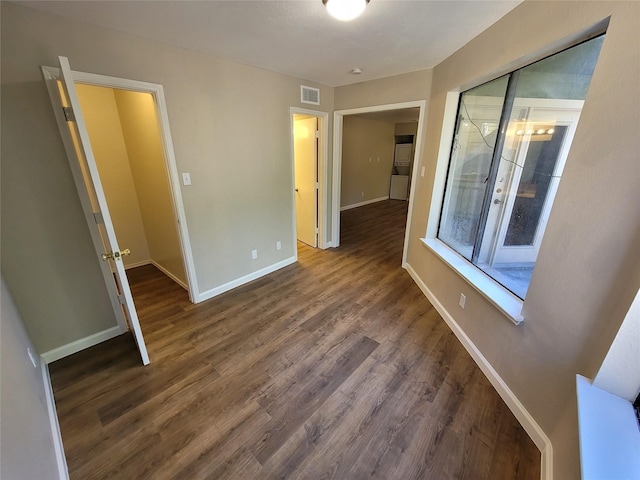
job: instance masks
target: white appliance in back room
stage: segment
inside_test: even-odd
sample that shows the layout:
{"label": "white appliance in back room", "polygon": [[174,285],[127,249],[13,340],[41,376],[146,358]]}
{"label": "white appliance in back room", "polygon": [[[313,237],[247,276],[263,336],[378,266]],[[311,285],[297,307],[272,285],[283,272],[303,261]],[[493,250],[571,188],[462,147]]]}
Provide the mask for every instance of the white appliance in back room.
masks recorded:
{"label": "white appliance in back room", "polygon": [[389,199],[407,200],[408,194],[409,177],[413,145],[412,143],[401,143],[395,145],[394,162],[394,173],[391,177],[391,181]]}

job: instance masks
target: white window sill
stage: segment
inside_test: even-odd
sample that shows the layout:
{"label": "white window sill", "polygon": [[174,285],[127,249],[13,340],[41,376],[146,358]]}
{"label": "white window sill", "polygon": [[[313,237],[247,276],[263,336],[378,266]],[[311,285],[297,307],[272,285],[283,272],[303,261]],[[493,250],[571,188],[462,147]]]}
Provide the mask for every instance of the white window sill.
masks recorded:
{"label": "white window sill", "polygon": [[439,257],[463,278],[474,288],[485,297],[512,322],[517,325],[521,323],[524,319],[521,314],[523,301],[468,261],[452,249],[438,239],[434,239],[422,238],[422,243]]}
{"label": "white window sill", "polygon": [[582,480],[624,480],[640,478],[640,432],[631,402],[593,386],[589,380],[577,374],[576,378],[577,386],[578,416]]}

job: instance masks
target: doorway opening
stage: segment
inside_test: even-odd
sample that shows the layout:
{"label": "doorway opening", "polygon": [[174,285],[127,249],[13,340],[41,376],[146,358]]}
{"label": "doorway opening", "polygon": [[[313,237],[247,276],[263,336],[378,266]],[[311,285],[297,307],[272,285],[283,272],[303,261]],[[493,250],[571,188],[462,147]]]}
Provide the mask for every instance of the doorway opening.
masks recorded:
{"label": "doorway opening", "polygon": [[[197,287],[194,266],[186,226],[162,85],[72,71],[67,58],[59,56],[60,68],[41,67],[47,86],[81,203],[120,331],[110,330],[109,335],[100,335],[91,343],[84,342],[78,350],[131,330],[139,349],[144,364],[150,363],[125,268],[154,262],[169,277],[188,291],[190,299],[196,298]],[[120,240],[132,242],[136,255],[132,256],[133,250]],[[94,154],[94,144],[98,153],[99,162]]]}
{"label": "doorway opening", "polygon": [[328,113],[291,107],[290,111],[291,125],[291,138],[294,220],[294,245],[305,244],[313,248],[326,248],[331,246],[327,239],[326,221],[327,203],[326,185],[327,177],[327,160],[328,142],[327,137]]}
{"label": "doorway opening", "polygon": [[[422,146],[424,130],[425,101],[416,101],[338,111],[334,112],[333,167],[332,199],[331,204],[332,246],[336,247],[340,245],[340,215],[342,211],[390,199],[408,202],[402,259],[402,266],[406,265],[410,221]],[[424,177],[424,166],[418,174]]]}
{"label": "doorway opening", "polygon": [[176,218],[173,206],[158,123],[154,100],[150,93],[77,83],[76,88],[118,242],[121,248],[128,248],[131,254],[123,258],[125,270],[151,264],[188,291],[188,281],[181,250]]}

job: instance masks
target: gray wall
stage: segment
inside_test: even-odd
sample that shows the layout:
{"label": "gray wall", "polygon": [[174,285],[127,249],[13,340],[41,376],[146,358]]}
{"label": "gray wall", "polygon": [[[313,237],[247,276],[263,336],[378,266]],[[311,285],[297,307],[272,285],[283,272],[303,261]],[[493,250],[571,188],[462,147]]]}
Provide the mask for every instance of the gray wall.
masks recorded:
{"label": "gray wall", "polygon": [[35,479],[42,480],[59,478],[53,438],[50,425],[41,366],[37,355],[37,368],[33,367],[27,353],[28,348],[35,352],[11,296],[6,287],[4,278],[0,278],[1,299],[0,349],[1,354],[0,425],[0,478],[7,480],[24,480]]}
{"label": "gray wall", "polygon": [[[227,62],[106,29],[71,21],[23,6],[2,2],[1,60],[2,72],[2,270],[23,314],[24,321],[39,351],[48,351],[116,325],[75,189],[39,65],[57,65],[57,55],[68,56],[74,70],[163,84],[179,172],[190,172],[193,186],[181,187],[200,292],[205,292],[294,256],[294,246],[289,111],[290,106],[300,106],[300,83],[321,88],[321,111],[333,111],[333,89],[259,69]],[[251,249],[258,249],[259,259],[251,260]],[[282,251],[276,251],[276,241],[282,241]]]}

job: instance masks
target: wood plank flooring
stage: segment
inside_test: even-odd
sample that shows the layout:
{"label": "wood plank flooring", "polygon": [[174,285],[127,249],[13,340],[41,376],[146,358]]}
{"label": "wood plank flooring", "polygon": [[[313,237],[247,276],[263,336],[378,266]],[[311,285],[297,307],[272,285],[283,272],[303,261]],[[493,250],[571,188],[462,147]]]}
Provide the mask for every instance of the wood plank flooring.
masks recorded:
{"label": "wood plank flooring", "polygon": [[128,271],[152,364],[144,368],[129,333],[52,364],[50,370],[71,479],[400,479],[539,480],[541,455],[474,362],[400,265],[407,203],[390,200],[343,212],[341,247],[323,251],[299,245],[299,262],[197,306],[189,303],[186,292],[152,266]]}

